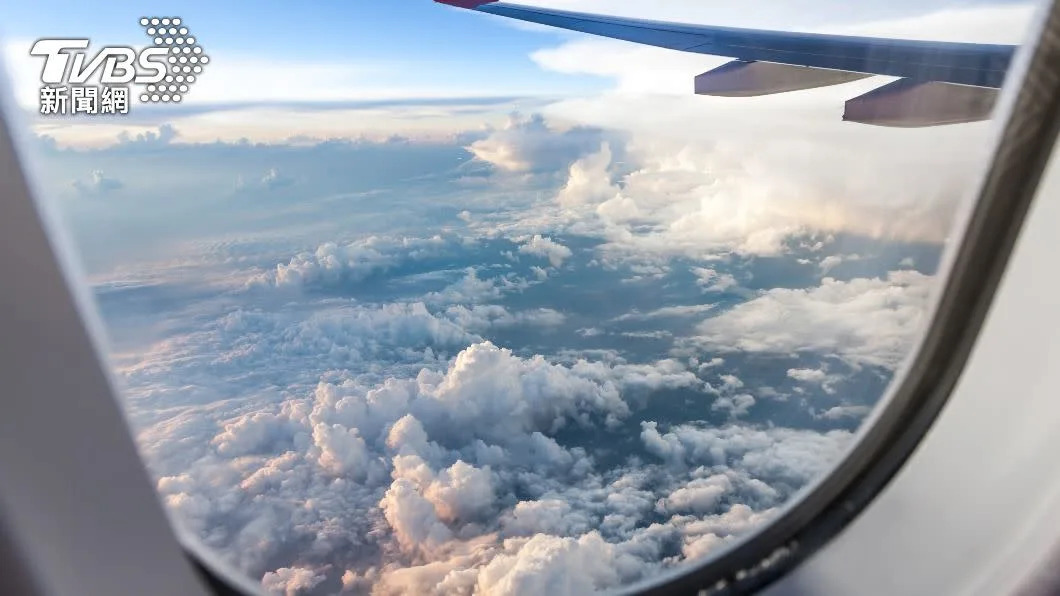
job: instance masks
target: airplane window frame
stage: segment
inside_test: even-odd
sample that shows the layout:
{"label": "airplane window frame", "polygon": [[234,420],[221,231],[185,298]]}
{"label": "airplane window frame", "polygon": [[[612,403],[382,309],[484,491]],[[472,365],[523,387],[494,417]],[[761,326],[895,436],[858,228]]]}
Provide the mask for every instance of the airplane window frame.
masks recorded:
{"label": "airplane window frame", "polygon": [[[955,238],[948,247],[945,262],[947,275],[933,305],[932,319],[913,354],[870,418],[865,421],[851,449],[829,472],[788,503],[778,517],[703,562],[629,588],[644,593],[744,593],[761,589],[786,574],[835,536],[873,500],[906,462],[940,413],[964,367],[992,303],[1060,129],[1060,75],[1054,68],[1060,61],[1060,0],[1045,2],[1008,75],[995,118],[999,124],[991,157],[965,217],[955,224]],[[191,545],[179,528],[173,528],[188,557],[215,594],[248,594],[247,583]],[[18,154],[5,133],[0,141],[0,150]],[[73,292],[79,282],[66,273],[66,288]],[[28,200],[40,205],[33,192],[25,188]],[[3,128],[15,128],[7,112]],[[31,178],[24,167],[23,178]]]}

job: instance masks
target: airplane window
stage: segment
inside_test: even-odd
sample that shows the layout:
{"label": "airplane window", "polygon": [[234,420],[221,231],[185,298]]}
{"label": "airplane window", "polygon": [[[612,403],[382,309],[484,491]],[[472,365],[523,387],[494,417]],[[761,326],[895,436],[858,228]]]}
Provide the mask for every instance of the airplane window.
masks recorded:
{"label": "airplane window", "polygon": [[778,517],[795,496],[831,471],[903,369],[930,321],[933,293],[947,273],[940,260],[991,147],[992,111],[1013,54],[1035,13],[1026,2],[785,2],[751,11],[726,2],[673,0],[652,5],[584,0],[535,0],[533,7],[473,1],[332,4],[308,10],[277,4],[245,10],[214,3],[184,3],[175,14],[142,14],[134,6],[91,7],[63,0],[45,15],[25,4],[4,7],[5,59],[14,95],[33,134],[25,148],[43,195],[61,214],[106,327],[108,354],[143,459],[178,530],[211,562],[236,569],[269,594],[580,594],[644,586],[701,563]]}

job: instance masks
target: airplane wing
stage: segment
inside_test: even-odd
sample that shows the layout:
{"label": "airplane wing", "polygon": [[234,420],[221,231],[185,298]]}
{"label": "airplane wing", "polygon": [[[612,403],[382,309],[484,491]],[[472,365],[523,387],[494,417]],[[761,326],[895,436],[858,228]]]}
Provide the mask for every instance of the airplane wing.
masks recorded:
{"label": "airplane wing", "polygon": [[896,81],[846,101],[843,120],[885,126],[918,127],[988,119],[1017,46],[876,38],[788,32],[672,23],[539,8],[491,0],[434,0],[444,4],[510,18],[674,50],[734,58],[732,62],[694,77],[695,94],[734,97],[756,96],[840,84],[875,75],[899,77]]}

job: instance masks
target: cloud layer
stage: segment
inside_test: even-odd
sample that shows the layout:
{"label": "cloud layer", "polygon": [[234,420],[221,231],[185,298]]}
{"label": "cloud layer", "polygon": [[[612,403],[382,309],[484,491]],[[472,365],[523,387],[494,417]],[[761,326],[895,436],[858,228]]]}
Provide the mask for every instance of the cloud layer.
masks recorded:
{"label": "cloud layer", "polygon": [[[731,539],[768,522],[791,495],[830,470],[919,337],[937,276],[936,263],[986,140],[984,124],[910,132],[851,126],[837,119],[841,99],[881,84],[879,80],[743,102],[687,96],[690,80],[714,60],[579,37],[532,55],[537,64],[554,72],[603,76],[614,83],[610,93],[545,102],[458,102],[358,108],[358,123],[384,112],[389,122],[453,121],[436,136],[369,138],[316,140],[349,112],[303,113],[305,127],[283,143],[214,142],[188,119],[126,131],[103,148],[72,150],[47,137],[39,147],[62,175],[56,186],[83,245],[112,338],[113,360],[141,446],[166,505],[213,552],[277,594],[587,594],[618,588],[710,555]],[[665,17],[694,20],[723,6],[674,0],[660,7]],[[978,23],[986,14],[1015,23],[1020,10],[994,7],[961,13]],[[596,0],[556,0],[567,9],[600,9]],[[902,11],[883,7],[875,23],[848,26],[879,27]],[[776,12],[809,15],[800,2]],[[891,22],[913,33],[922,23]]]}
{"label": "cloud layer", "polygon": [[[240,263],[192,309],[171,314],[176,327],[124,359],[119,371],[165,504],[215,552],[278,594],[534,593],[544,587],[565,595],[617,588],[708,555],[730,539],[767,521],[784,501],[839,458],[877,394],[860,397],[848,391],[859,368],[886,377],[915,338],[931,277],[912,270],[841,279],[826,277],[811,263],[805,288],[745,288],[755,257],[643,266],[605,262],[614,249],[600,238],[516,234],[507,239],[474,240],[453,235],[377,236],[351,242],[327,242],[264,266]],[[609,313],[590,303],[583,310],[556,291],[593,275],[595,282],[576,287],[632,300]],[[101,295],[117,304],[116,323],[147,287],[127,282]],[[782,257],[790,268],[815,248],[785,245],[798,253]],[[679,289],[682,302],[652,290],[654,285]],[[800,424],[775,424],[788,409],[793,412]]]}

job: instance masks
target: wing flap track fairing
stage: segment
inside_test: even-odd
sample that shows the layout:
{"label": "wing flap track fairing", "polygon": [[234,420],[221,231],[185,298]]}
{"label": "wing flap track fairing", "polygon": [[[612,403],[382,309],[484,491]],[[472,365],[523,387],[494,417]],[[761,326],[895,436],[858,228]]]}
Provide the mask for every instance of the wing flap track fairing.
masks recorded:
{"label": "wing flap track fairing", "polygon": [[862,79],[871,76],[867,74],[764,62],[753,62],[736,60],[699,75],[694,80],[696,94],[729,97],[747,97],[773,94],[840,84]]}

